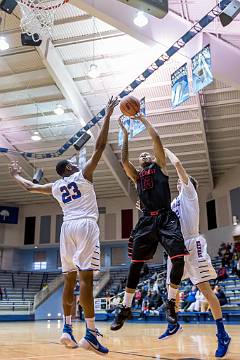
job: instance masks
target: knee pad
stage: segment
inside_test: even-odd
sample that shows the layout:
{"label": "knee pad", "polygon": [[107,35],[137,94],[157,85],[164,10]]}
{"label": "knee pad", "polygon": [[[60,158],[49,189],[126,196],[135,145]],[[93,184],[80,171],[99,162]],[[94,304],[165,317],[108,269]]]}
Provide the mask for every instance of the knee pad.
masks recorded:
{"label": "knee pad", "polygon": [[181,281],[183,275],[184,269],[184,257],[182,256],[180,257],[178,257],[171,260],[172,262],[172,269],[170,275],[170,279],[171,283],[175,285],[179,285]]}
{"label": "knee pad", "polygon": [[130,289],[136,289],[137,286],[139,282],[141,270],[144,264],[144,262],[140,262],[134,263],[135,262],[131,263],[128,276],[127,283],[127,287]]}

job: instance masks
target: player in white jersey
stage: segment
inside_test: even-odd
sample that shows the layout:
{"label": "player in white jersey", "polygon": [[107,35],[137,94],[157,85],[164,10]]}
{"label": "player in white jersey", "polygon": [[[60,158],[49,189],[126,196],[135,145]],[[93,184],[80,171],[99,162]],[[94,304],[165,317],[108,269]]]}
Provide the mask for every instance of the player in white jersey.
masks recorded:
{"label": "player in white jersey", "polygon": [[[221,358],[226,355],[231,339],[225,330],[222,317],[222,313],[220,304],[208,281],[217,277],[216,273],[212,265],[210,257],[207,252],[207,244],[205,239],[199,232],[199,206],[198,195],[196,190],[197,186],[196,180],[188,175],[181,162],[168,148],[164,150],[169,159],[176,169],[178,174],[179,179],[177,185],[179,195],[172,201],[171,208],[178,216],[180,220],[181,228],[187,250],[191,254],[185,258],[185,265],[184,274],[182,279],[190,278],[193,284],[197,286],[207,300],[211,309],[214,318],[216,322],[217,329],[218,347],[215,354],[216,357]],[[169,323],[166,332],[160,336],[160,340],[166,339],[182,330],[181,324],[177,323],[173,325]],[[170,284],[171,261],[168,261],[167,268],[167,284]]]}
{"label": "player in white jersey", "polygon": [[[92,156],[83,169],[79,170],[78,166],[67,160],[60,161],[56,167],[56,171],[62,178],[54,183],[42,185],[35,184],[21,176],[21,169],[17,162],[12,162],[9,167],[10,173],[21,186],[26,190],[30,192],[51,195],[57,200],[61,207],[64,215],[60,238],[60,251],[62,266],[62,270],[64,274],[63,305],[64,317],[64,327],[60,342],[66,346],[72,348],[79,346],[86,349],[95,351],[96,353],[103,354],[108,353],[108,349],[100,344],[97,338],[99,333],[95,326],[93,290],[93,270],[99,270],[100,263],[99,229],[97,224],[98,216],[98,208],[93,183],[93,174],[101,157],[106,145],[108,135],[110,118],[116,105],[118,104],[118,100],[111,98],[107,106],[105,118],[100,132],[96,141],[95,148]],[[79,273],[80,281],[80,303],[84,311],[86,326],[86,336],[82,338],[78,344],[73,335],[71,318],[74,295],[74,288],[76,283],[77,273]]]}

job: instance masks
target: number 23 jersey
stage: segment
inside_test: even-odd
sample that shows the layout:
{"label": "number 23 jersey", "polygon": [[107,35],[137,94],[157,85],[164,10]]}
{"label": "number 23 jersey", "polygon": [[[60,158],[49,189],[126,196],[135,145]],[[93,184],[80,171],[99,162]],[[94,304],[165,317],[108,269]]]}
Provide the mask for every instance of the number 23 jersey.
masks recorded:
{"label": "number 23 jersey", "polygon": [[81,170],[68,177],[63,178],[55,182],[52,187],[52,191],[53,197],[57,200],[61,207],[63,212],[63,221],[68,221],[85,218],[91,218],[97,221],[98,219],[98,208],[93,184],[84,178]]}

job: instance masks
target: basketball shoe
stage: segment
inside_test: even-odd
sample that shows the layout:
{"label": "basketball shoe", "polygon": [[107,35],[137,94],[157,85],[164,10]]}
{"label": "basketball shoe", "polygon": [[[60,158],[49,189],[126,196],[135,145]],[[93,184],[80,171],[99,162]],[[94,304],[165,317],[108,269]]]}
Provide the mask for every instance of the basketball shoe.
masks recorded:
{"label": "basketball shoe", "polygon": [[218,334],[216,335],[218,339],[218,347],[216,351],[215,356],[217,358],[222,358],[227,354],[229,347],[229,346],[231,342],[231,337],[226,333],[224,334]]}
{"label": "basketball shoe", "polygon": [[126,307],[122,305],[121,305],[117,307],[115,311],[115,315],[113,323],[111,325],[111,330],[115,331],[121,329],[123,325],[125,320],[130,319],[131,319],[131,309],[130,307]]}
{"label": "basketball shoe", "polygon": [[72,326],[67,324],[65,324],[63,328],[63,332],[61,337],[60,339],[60,343],[64,345],[69,348],[77,348],[78,346],[78,344],[73,335],[72,330]]}
{"label": "basketball shoe", "polygon": [[183,331],[183,330],[182,326],[178,323],[174,324],[168,324],[167,330],[159,337],[159,340],[165,340],[175,335],[179,332]]}
{"label": "basketball shoe", "polygon": [[85,337],[81,339],[79,343],[79,347],[84,349],[87,350],[93,351],[98,354],[101,355],[105,355],[109,352],[108,348],[107,348],[100,344],[101,343],[97,340],[97,336],[103,336],[97,329],[93,330],[87,328]]}
{"label": "basketball shoe", "polygon": [[178,317],[175,309],[176,305],[176,304],[175,300],[171,299],[166,301],[166,320],[171,324],[176,324],[178,320]]}

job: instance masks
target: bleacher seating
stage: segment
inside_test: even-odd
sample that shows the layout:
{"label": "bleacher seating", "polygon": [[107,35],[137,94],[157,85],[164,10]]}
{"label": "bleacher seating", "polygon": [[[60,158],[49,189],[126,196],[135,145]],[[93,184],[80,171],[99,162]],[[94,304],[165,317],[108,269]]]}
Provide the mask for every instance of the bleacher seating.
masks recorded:
{"label": "bleacher seating", "polygon": [[14,312],[23,313],[31,313],[33,307],[34,297],[37,292],[41,290],[43,286],[50,282],[57,276],[61,273],[57,272],[50,273],[34,272],[22,272],[0,271],[0,286],[2,290],[2,300],[0,300],[0,313],[3,314]]}
{"label": "bleacher seating", "polygon": [[[99,297],[103,297],[107,294],[115,295],[120,292],[124,290],[125,286],[123,281],[125,280],[123,279],[127,279],[128,272],[128,268],[118,268],[120,269],[110,271],[110,280],[106,286],[101,293]],[[166,265],[160,264],[156,265],[149,265],[149,274],[146,276],[142,275],[140,279],[141,283],[145,280],[149,277],[149,278],[156,272],[162,272],[166,267]]]}
{"label": "bleacher seating", "polygon": [[[237,276],[233,275],[229,275],[227,279],[220,281],[219,284],[223,289],[228,301],[226,305],[222,306],[223,314],[224,318],[228,321],[239,321],[240,317],[240,280]],[[185,322],[207,322],[212,321],[212,316],[210,312],[200,313],[202,312],[192,312],[188,311],[182,312],[182,310],[179,314],[179,319]],[[107,286],[104,291],[104,293],[112,294],[116,294],[116,290],[119,290],[118,295],[124,289],[119,289],[119,285],[123,278],[127,276],[127,269],[123,271],[115,271],[111,272],[111,282]],[[143,319],[147,321],[151,320],[154,321],[165,321],[165,314],[163,310],[158,313],[158,315],[151,313]],[[150,272],[147,278],[141,278],[140,282],[146,281],[150,279],[153,273],[157,271],[158,273],[164,271],[164,265],[158,266],[150,266]],[[213,265],[217,271],[221,265],[221,260],[218,256],[212,260]],[[142,320],[139,317],[141,309],[133,309],[133,319]],[[186,284],[188,284],[188,281],[182,283],[182,290],[186,289]],[[113,315],[111,312],[107,315],[111,318]]]}
{"label": "bleacher seating", "polygon": [[105,297],[108,293],[115,294],[121,291],[124,279],[126,279],[128,271],[127,269],[121,269],[117,270],[114,270],[110,272],[110,280],[99,296],[100,297]]}

